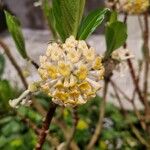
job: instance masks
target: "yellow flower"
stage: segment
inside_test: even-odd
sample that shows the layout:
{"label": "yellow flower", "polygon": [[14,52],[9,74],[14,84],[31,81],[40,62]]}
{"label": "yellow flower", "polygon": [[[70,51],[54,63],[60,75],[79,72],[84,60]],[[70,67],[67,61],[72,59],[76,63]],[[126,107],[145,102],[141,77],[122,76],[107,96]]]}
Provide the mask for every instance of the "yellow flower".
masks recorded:
{"label": "yellow flower", "polygon": [[60,100],[64,102],[67,100],[69,95],[67,94],[69,93],[66,93],[62,91],[63,92],[56,91],[56,93],[52,96],[55,98]]}
{"label": "yellow flower", "polygon": [[134,58],[134,56],[130,50],[128,49],[120,49],[113,51],[113,53],[111,54],[111,58],[118,61],[123,61],[129,59]]}
{"label": "yellow flower", "polygon": [[51,51],[53,48],[54,43],[53,45],[51,44],[49,44],[46,51],[46,56],[50,56],[51,55]]}
{"label": "yellow flower", "polygon": [[77,82],[77,78],[73,75],[71,75],[70,78],[70,87],[71,87],[75,86]]}
{"label": "yellow flower", "polygon": [[71,77],[66,77],[64,80],[64,87],[69,87],[67,88],[75,86],[77,82],[77,80],[75,76],[71,75],[69,76]]}
{"label": "yellow flower", "polygon": [[78,42],[78,49],[81,51],[87,51],[88,49],[88,47],[85,41],[82,40]]}
{"label": "yellow flower", "polygon": [[[81,95],[79,95],[78,100],[76,103],[78,105],[85,104],[86,103],[88,99],[83,98],[83,96]],[[90,97],[89,96],[89,98],[90,98]]]}
{"label": "yellow flower", "polygon": [[104,75],[105,71],[104,67],[102,66],[100,70],[98,70],[98,76],[99,80],[103,80],[104,79]]}
{"label": "yellow flower", "polygon": [[69,76],[71,71],[70,65],[62,61],[58,63],[58,69],[59,73],[63,75],[64,76]]}
{"label": "yellow flower", "polygon": [[48,74],[52,79],[56,79],[57,75],[57,68],[53,65],[49,65],[47,69]]}
{"label": "yellow flower", "polygon": [[97,82],[91,79],[87,78],[85,79],[89,82],[87,83],[91,83],[90,84],[94,89],[96,91],[100,89],[101,87],[101,85]]}
{"label": "yellow flower", "polygon": [[38,69],[39,75],[40,75],[42,79],[47,79],[48,78],[48,74],[46,70],[45,72],[45,69],[41,68]]}
{"label": "yellow flower", "polygon": [[69,95],[72,99],[77,100],[80,94],[81,93],[77,90],[73,90],[75,91],[71,91],[69,94]]}
{"label": "yellow flower", "polygon": [[40,65],[43,66],[47,61],[47,57],[45,56],[41,56],[39,57],[40,63]]}
{"label": "yellow flower", "polygon": [[79,85],[79,89],[83,92],[91,91],[91,87],[89,83],[86,81],[80,84]]}
{"label": "yellow flower", "polygon": [[55,49],[51,51],[51,59],[55,61],[58,61],[61,55],[62,55],[62,51],[59,47],[58,49]]}
{"label": "yellow flower", "polygon": [[46,84],[42,84],[41,87],[43,92],[48,93],[49,93],[49,87],[48,83],[44,83]]}
{"label": "yellow flower", "polygon": [[91,91],[87,93],[87,97],[94,98],[96,96],[95,92],[97,91],[93,90],[95,91]]}
{"label": "yellow flower", "polygon": [[68,48],[66,49],[71,48],[77,47],[76,46],[78,42],[75,40],[74,36],[70,36],[70,38],[67,38],[65,42],[65,48]]}
{"label": "yellow flower", "polygon": [[95,56],[95,49],[93,48],[91,48],[89,49],[85,51],[84,50],[84,55],[87,60],[90,61],[94,60]]}
{"label": "yellow flower", "polygon": [[100,66],[102,67],[98,70],[92,71],[89,72],[89,77],[91,75],[92,76],[99,80],[102,80],[104,75],[105,70],[103,66]]}
{"label": "yellow flower", "polygon": [[53,86],[58,89],[63,89],[64,87],[64,86],[61,79],[59,80],[58,80],[56,84]]}
{"label": "yellow flower", "polygon": [[124,11],[129,13],[132,14],[139,14],[144,12],[148,9],[149,5],[149,0],[120,0],[121,3]]}
{"label": "yellow flower", "polygon": [[93,65],[93,69],[97,70],[101,68],[102,66],[102,58],[101,57],[97,57],[94,62]]}
{"label": "yellow flower", "polygon": [[69,51],[68,52],[67,56],[70,61],[74,63],[78,62],[78,61],[80,57],[80,55],[79,51],[74,50],[76,49],[72,49]]}
{"label": "yellow flower", "polygon": [[83,80],[87,77],[88,71],[87,67],[85,65],[81,65],[79,68],[79,71],[78,69],[76,74],[79,80]]}

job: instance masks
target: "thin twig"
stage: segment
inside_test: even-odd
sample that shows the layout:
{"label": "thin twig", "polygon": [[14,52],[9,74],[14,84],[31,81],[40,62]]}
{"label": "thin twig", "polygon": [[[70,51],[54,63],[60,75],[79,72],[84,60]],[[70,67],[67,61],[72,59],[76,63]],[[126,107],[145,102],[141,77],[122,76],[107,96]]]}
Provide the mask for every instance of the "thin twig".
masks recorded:
{"label": "thin twig", "polygon": [[140,28],[142,32],[143,33],[144,33],[143,26],[140,16],[138,16],[138,20]]}
{"label": "thin twig", "polygon": [[133,125],[130,125],[130,126],[132,130],[132,131],[140,142],[140,143],[144,145],[149,149],[150,148],[150,144],[141,136],[143,135],[140,135],[140,133],[137,128]]}
{"label": "thin twig", "polygon": [[[130,72],[133,82],[134,85],[139,98],[142,103],[144,104],[145,108],[145,113],[147,113],[149,109],[149,107],[148,103],[143,96],[140,88],[138,82],[139,79],[136,77],[134,68],[132,63],[130,59],[129,60],[128,58],[127,63],[129,67]],[[128,18],[128,14],[125,14],[124,19],[124,23],[126,24]],[[127,43],[125,43],[124,46],[125,49],[127,47]]]}
{"label": "thin twig", "polygon": [[121,90],[115,83],[111,78],[110,83],[120,92],[127,101],[131,102],[131,100],[124,91]]}
{"label": "thin twig", "polygon": [[144,104],[146,113],[148,112],[149,108],[148,101],[146,101],[146,100],[143,96],[141,92],[141,90],[137,81],[138,81],[137,77],[136,77],[135,73],[131,60],[128,59],[127,61],[129,68],[132,79],[136,90],[139,98],[143,104]]}
{"label": "thin twig", "polygon": [[[138,140],[144,145],[148,148],[150,147],[150,146],[147,142],[140,134],[140,133],[128,118],[128,116],[126,110],[124,108],[119,95],[116,89],[114,88],[114,89],[116,96],[116,97],[118,100],[122,110],[122,112],[126,119],[128,119],[129,121],[130,129],[131,127],[132,131],[135,135]],[[113,85],[113,87],[116,87],[114,85]]]}
{"label": "thin twig", "polygon": [[71,149],[70,148],[70,145],[74,137],[76,131],[76,127],[78,122],[78,117],[77,108],[74,108],[73,111],[73,128],[69,138],[68,139],[66,143],[66,147],[65,145],[66,149],[67,150]]}
{"label": "thin twig", "polygon": [[97,141],[101,133],[102,128],[103,124],[103,121],[105,113],[106,102],[106,98],[108,87],[108,82],[110,81],[105,81],[104,89],[103,96],[103,100],[101,104],[101,106],[99,112],[99,117],[98,124],[97,122],[96,128],[93,135],[92,136],[90,141],[87,146],[87,150],[91,150]]}
{"label": "thin twig", "polygon": [[0,44],[1,46],[4,50],[7,56],[12,64],[15,68],[18,73],[18,75],[19,75],[21,80],[23,84],[26,89],[28,88],[28,85],[26,79],[25,79],[21,70],[21,69],[18,64],[13,57],[8,46],[0,39]]}
{"label": "thin twig", "polygon": [[117,99],[121,108],[121,109],[125,116],[126,114],[127,116],[126,110],[125,110],[120,97],[116,88],[115,87],[114,83],[113,82],[109,82],[111,83],[115,93]]}
{"label": "thin twig", "polygon": [[[41,129],[37,127],[38,126],[29,119],[20,114],[21,113],[16,112],[17,114],[17,116],[19,116],[22,122],[28,126],[30,127],[28,128],[31,128],[36,134],[40,134],[40,131]],[[53,138],[49,135],[47,135],[47,141],[48,139],[49,143],[51,143],[56,147],[58,144],[59,146],[59,140],[58,139],[53,137]]]}
{"label": "thin twig", "polygon": [[51,101],[50,106],[45,119],[43,123],[42,128],[39,135],[37,144],[36,145],[35,150],[42,150],[42,147],[45,141],[48,131],[50,124],[55,112],[57,105],[52,102]]}
{"label": "thin twig", "polygon": [[[115,82],[112,81],[114,80],[110,80],[110,82],[113,88],[117,90],[119,92],[121,93],[119,94],[123,94],[122,95],[126,100],[132,104],[134,111],[136,115],[140,122],[141,126],[143,129],[144,131],[146,128],[146,124],[142,121],[141,117],[142,118],[141,114],[140,113],[136,107],[134,100],[135,96],[136,90],[134,90],[133,95],[131,99],[124,93],[125,92],[121,90],[115,83]],[[120,104],[120,101],[119,102]]]}
{"label": "thin twig", "polygon": [[144,47],[145,53],[144,57],[145,61],[145,65],[144,80],[144,87],[143,91],[145,100],[147,100],[148,83],[149,69],[149,61],[150,57],[149,50],[149,27],[148,16],[148,12],[145,12],[144,17],[145,29],[143,37],[144,43]]}
{"label": "thin twig", "polygon": [[40,129],[32,122],[30,122],[32,121],[27,118],[23,116],[19,113],[17,111],[17,117],[18,115],[23,123],[24,123],[32,129],[33,129],[36,134],[39,134],[40,133]]}
{"label": "thin twig", "polygon": [[[69,134],[71,131],[71,129],[67,127],[63,120],[61,119],[57,119],[59,118],[54,117],[52,121],[53,124],[57,124],[62,131],[66,140],[68,139],[69,135]],[[33,98],[32,103],[34,108],[43,116],[47,115],[46,114],[46,110],[42,107],[43,106],[38,103],[37,102],[35,99],[36,98]],[[72,141],[70,147],[75,149],[78,150],[79,149],[77,145],[74,141]],[[52,139],[51,138],[48,134],[48,139]]]}

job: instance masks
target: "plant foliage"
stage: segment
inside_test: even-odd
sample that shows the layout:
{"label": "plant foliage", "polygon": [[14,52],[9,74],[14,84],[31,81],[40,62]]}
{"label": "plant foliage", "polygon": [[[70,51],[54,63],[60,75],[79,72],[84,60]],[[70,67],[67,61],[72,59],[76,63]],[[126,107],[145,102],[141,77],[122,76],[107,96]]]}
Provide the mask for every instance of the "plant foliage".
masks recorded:
{"label": "plant foliage", "polygon": [[89,13],[89,15],[84,18],[79,28],[78,35],[78,39],[80,39],[85,40],[89,35],[93,33],[98,26],[104,21],[106,15],[109,11],[109,9],[105,8],[101,9],[98,9],[93,11]]}
{"label": "plant foliage", "polygon": [[106,27],[106,31],[105,35],[106,41],[107,50],[106,52],[106,56],[108,56],[115,50],[124,44],[127,38],[127,28],[125,24],[119,21],[114,21],[116,22],[113,22]]}
{"label": "plant foliage", "polygon": [[9,13],[6,11],[5,12],[6,20],[9,32],[10,32],[14,41],[16,45],[17,49],[23,58],[28,58],[25,47],[25,43],[23,35],[21,29],[19,20],[14,16],[13,16]]}
{"label": "plant foliage", "polygon": [[68,37],[71,35],[74,35],[76,37],[79,25],[82,18],[85,2],[85,0],[53,0],[52,2],[53,8],[53,12],[55,20],[55,26],[60,37],[63,41]]}

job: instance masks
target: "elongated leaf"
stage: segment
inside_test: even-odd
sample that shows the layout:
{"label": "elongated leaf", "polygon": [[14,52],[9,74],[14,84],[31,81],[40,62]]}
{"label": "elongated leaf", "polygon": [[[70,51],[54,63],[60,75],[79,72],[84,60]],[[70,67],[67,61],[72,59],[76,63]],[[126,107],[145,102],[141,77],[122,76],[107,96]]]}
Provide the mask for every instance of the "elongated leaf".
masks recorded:
{"label": "elongated leaf", "polygon": [[8,100],[12,98],[13,98],[14,93],[13,95],[14,92],[10,84],[7,80],[0,80],[0,99],[2,103],[2,104],[4,107],[8,107],[9,105],[8,104]]}
{"label": "elongated leaf", "polygon": [[54,0],[52,1],[53,7],[53,11],[56,23],[56,28],[59,35],[63,41],[68,37],[71,35],[74,35],[76,38],[78,28],[81,20],[82,19],[83,9],[84,11],[85,0]]}
{"label": "elongated leaf", "polygon": [[9,31],[12,36],[13,39],[16,45],[17,49],[23,58],[28,58],[27,55],[26,51],[25,46],[24,38],[20,27],[20,23],[15,16],[13,16],[9,13],[6,11],[5,12],[6,20],[8,28]]}
{"label": "elongated leaf", "polygon": [[105,16],[109,10],[108,8],[103,8],[105,9],[98,9],[91,12],[82,22],[79,28],[78,35],[78,39],[85,39],[93,32],[94,32],[97,27],[102,23],[105,18]]}
{"label": "elongated leaf", "polygon": [[127,28],[125,24],[121,22],[117,21],[115,22],[111,23],[113,24],[108,25],[106,29],[106,33],[105,38],[106,36],[106,45],[107,47],[106,56],[109,56],[113,51],[122,46],[125,42],[127,38]]}
{"label": "elongated leaf", "polygon": [[48,25],[52,33],[54,38],[57,38],[57,33],[55,27],[55,21],[53,13],[52,7],[49,3],[49,0],[43,0],[43,5],[42,6],[44,15],[48,23]]}
{"label": "elongated leaf", "polygon": [[2,74],[3,74],[5,66],[5,60],[3,55],[1,53],[0,56],[0,78]]}

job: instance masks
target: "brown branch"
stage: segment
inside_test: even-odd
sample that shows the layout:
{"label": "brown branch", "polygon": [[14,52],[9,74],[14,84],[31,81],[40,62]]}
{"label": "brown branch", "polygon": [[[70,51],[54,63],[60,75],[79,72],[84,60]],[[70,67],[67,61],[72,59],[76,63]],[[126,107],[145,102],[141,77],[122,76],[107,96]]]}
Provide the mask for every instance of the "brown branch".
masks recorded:
{"label": "brown branch", "polygon": [[78,122],[78,117],[77,108],[73,108],[73,122],[74,120],[73,124],[73,128],[69,138],[68,139],[66,143],[66,147],[65,145],[66,149],[67,150],[71,149],[70,148],[70,145],[74,137],[76,131],[76,127]]}
{"label": "brown branch", "polygon": [[139,98],[143,104],[144,104],[146,113],[149,111],[149,105],[147,100],[146,102],[146,100],[143,96],[141,92],[141,90],[139,86],[137,77],[136,77],[135,73],[131,60],[128,59],[127,61],[129,68],[132,79],[136,90]]}
{"label": "brown branch", "polygon": [[[40,130],[42,129],[39,129],[35,123],[34,123],[29,119],[21,115],[20,113],[16,112],[17,114],[17,116],[19,116],[22,122],[31,128],[36,134],[40,134]],[[53,139],[49,134],[47,137],[47,140],[55,146],[59,145],[59,143],[58,139],[57,139],[53,137]]]}
{"label": "brown branch", "polygon": [[123,113],[127,113],[126,112],[121,101],[120,97],[116,88],[115,87],[114,82],[110,82],[112,86],[115,93],[117,99],[121,108],[123,111]]}
{"label": "brown branch", "polygon": [[[137,130],[136,128],[132,123],[132,121],[131,123],[129,119],[129,123],[131,130],[132,128],[132,131],[135,135],[137,139],[141,142],[141,144],[145,145],[147,148],[150,148],[150,146],[145,139],[141,136],[139,130],[138,132],[138,128]],[[116,89],[114,87],[114,91],[118,100],[122,110],[122,112],[126,119],[128,119],[127,113],[125,109],[124,108],[119,95]],[[111,86],[116,87],[114,85]]]}
{"label": "brown branch", "polygon": [[45,119],[43,123],[42,128],[39,135],[37,144],[36,145],[35,150],[42,150],[42,147],[45,141],[48,131],[50,124],[55,112],[57,105],[52,102],[51,101],[50,106]]}
{"label": "brown branch", "polygon": [[41,133],[40,132],[40,129],[32,122],[31,121],[31,120],[27,119],[29,118],[26,118],[17,112],[17,116],[19,116],[22,122],[29,126],[32,130],[33,128],[33,131],[37,134]]}
{"label": "brown branch", "polygon": [[[129,60],[128,58],[127,63],[129,67],[130,72],[133,82],[134,85],[137,93],[140,100],[144,105],[145,107],[145,112],[147,115],[148,110],[149,112],[149,107],[148,103],[144,97],[143,96],[140,88],[138,82],[139,79],[136,77],[134,68],[132,63],[130,59]],[[126,24],[128,18],[128,14],[125,14],[124,19],[124,23]],[[127,43],[125,43],[124,46],[125,49],[127,47]]]}
{"label": "brown branch", "polygon": [[105,113],[106,102],[106,98],[108,87],[108,82],[110,81],[105,81],[104,90],[103,95],[103,99],[99,112],[99,118],[98,122],[96,126],[96,128],[93,135],[92,136],[90,141],[87,146],[87,150],[91,150],[97,141],[101,133],[102,128],[103,124],[103,121]]}
{"label": "brown branch", "polygon": [[1,46],[4,50],[7,56],[14,67],[18,73],[19,76],[23,84],[26,89],[28,88],[28,85],[26,79],[25,79],[21,70],[18,64],[13,57],[8,46],[0,39],[0,44]]}
{"label": "brown branch", "polygon": [[[138,82],[137,83],[138,79],[136,77],[134,67],[133,69],[133,65],[130,59],[128,59],[127,62],[128,65],[130,70],[131,77],[132,77],[135,88],[138,94],[139,98],[143,103],[144,105],[146,103],[141,93],[141,91],[139,87]],[[125,14],[124,19],[124,23],[126,24],[128,16],[128,14]],[[127,47],[127,43],[125,43],[124,46],[125,49]]]}
{"label": "brown branch", "polygon": [[[146,125],[144,121],[143,123],[142,117],[140,113],[136,107],[134,100],[135,96],[136,89],[135,91],[134,89],[133,95],[131,99],[116,85],[115,82],[114,83],[111,79],[110,82],[112,86],[114,89],[115,90],[116,90],[121,93],[119,94],[123,94],[122,95],[126,100],[132,104],[134,111],[136,115],[140,122],[141,126],[143,129],[144,131],[146,129]],[[116,97],[119,97],[117,95],[116,93]],[[120,104],[120,101],[119,102]]]}
{"label": "brown branch", "polygon": [[145,65],[144,80],[144,87],[143,91],[145,100],[147,100],[148,83],[149,69],[149,62],[150,58],[149,49],[149,27],[148,16],[148,12],[145,12],[144,16],[145,30],[143,36],[144,44],[145,56],[144,54],[145,61]]}
{"label": "brown branch", "polygon": [[126,95],[124,91],[123,91],[117,86],[113,80],[110,80],[110,83],[120,92],[127,101],[131,102],[131,99]]}
{"label": "brown branch", "polygon": [[138,16],[138,20],[140,28],[143,34],[143,31],[144,33],[143,26],[140,16]]}
{"label": "brown branch", "polygon": [[[67,141],[69,137],[71,132],[72,132],[72,129],[67,127],[66,125],[60,117],[60,119],[54,118],[52,122],[52,123],[57,124],[62,131],[66,140]],[[76,144],[74,140],[72,140],[72,142],[70,144],[70,148],[73,150],[79,150],[79,148],[77,144]]]}
{"label": "brown branch", "polygon": [[141,144],[145,145],[148,149],[150,148],[150,144],[141,136],[143,135],[140,135],[140,133],[137,128],[133,125],[131,123],[130,128],[131,126],[132,131],[135,135],[138,140],[139,140]]}
{"label": "brown branch", "polygon": [[[57,124],[62,131],[66,140],[68,139],[69,135],[69,134],[71,131],[71,130],[69,127],[68,129],[65,123],[64,123],[62,119],[54,118],[53,118],[52,122],[53,124]],[[46,111],[40,104],[36,102],[35,98],[33,97],[32,103],[34,108],[43,116],[47,115],[46,114]],[[78,150],[79,149],[77,145],[74,141],[72,141],[70,147],[75,149]],[[48,139],[50,139],[51,138],[48,134]]]}

